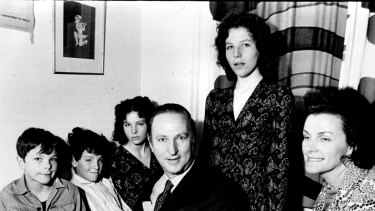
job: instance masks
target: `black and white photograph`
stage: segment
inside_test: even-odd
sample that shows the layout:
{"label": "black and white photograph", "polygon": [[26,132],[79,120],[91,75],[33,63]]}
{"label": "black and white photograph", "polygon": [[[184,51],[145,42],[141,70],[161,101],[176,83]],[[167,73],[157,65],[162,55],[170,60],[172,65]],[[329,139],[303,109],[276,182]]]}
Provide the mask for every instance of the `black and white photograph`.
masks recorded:
{"label": "black and white photograph", "polygon": [[375,211],[375,3],[371,1],[180,1],[30,0],[0,0],[0,210],[141,211]]}

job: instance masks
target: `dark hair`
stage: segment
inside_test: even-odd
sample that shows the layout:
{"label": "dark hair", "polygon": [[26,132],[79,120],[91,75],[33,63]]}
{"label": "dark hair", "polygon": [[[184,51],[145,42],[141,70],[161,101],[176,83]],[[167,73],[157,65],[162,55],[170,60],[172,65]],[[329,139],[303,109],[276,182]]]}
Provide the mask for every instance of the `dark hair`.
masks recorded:
{"label": "dark hair", "polygon": [[171,103],[167,103],[156,108],[152,115],[151,114],[150,123],[150,127],[148,127],[148,134],[151,135],[151,128],[153,121],[154,117],[160,114],[167,113],[172,113],[179,114],[183,115],[186,119],[188,123],[188,128],[190,132],[191,132],[194,139],[196,138],[196,130],[195,123],[191,116],[191,115],[187,109],[182,106],[178,104]]}
{"label": "dark hair", "polygon": [[78,127],[74,127],[76,128],[73,128],[72,132],[68,134],[68,137],[67,142],[69,143],[72,154],[74,157],[76,161],[80,160],[82,154],[85,150],[89,153],[100,155],[105,159],[110,155],[108,154],[109,148],[109,143],[105,136],[101,134],[100,135],[90,130]]}
{"label": "dark hair", "polygon": [[60,156],[63,139],[60,138],[54,135],[50,132],[46,130],[38,128],[31,127],[31,128],[26,129],[19,137],[17,141],[16,146],[18,156],[24,159],[29,151],[41,145],[41,149],[39,153],[50,154],[54,151],[56,152],[59,157],[59,154]]}
{"label": "dark hair", "polygon": [[136,96],[135,98],[126,100],[121,102],[115,106],[115,119],[113,135],[113,140],[118,142],[122,145],[127,143],[129,141],[128,140],[124,131],[123,127],[123,123],[126,118],[126,115],[133,111],[138,113],[139,118],[145,118],[147,126],[149,125],[149,120],[152,113],[155,107],[155,103],[151,102],[151,100],[147,97]]}
{"label": "dark hair", "polygon": [[236,28],[243,27],[247,29],[255,43],[256,48],[259,53],[259,55],[257,63],[260,73],[265,79],[273,81],[277,80],[277,66],[278,61],[276,56],[272,51],[272,46],[270,27],[266,24],[265,20],[258,16],[257,15],[244,12],[239,12],[235,11],[228,14],[223,18],[222,22],[218,25],[217,30],[218,33],[215,39],[215,44],[217,52],[217,64],[223,68],[225,72],[228,79],[234,82],[237,78],[236,75],[230,66],[227,60],[226,55],[226,40],[229,35],[229,30],[232,28]]}
{"label": "dark hair", "polygon": [[343,123],[343,131],[346,137],[347,144],[353,148],[353,152],[348,157],[358,168],[369,169],[375,164],[375,159],[373,155],[374,144],[375,142],[373,133],[375,129],[372,122],[374,115],[373,111],[371,110],[371,106],[367,99],[356,90],[349,87],[339,89],[335,87],[320,87],[307,93],[304,98],[307,115],[316,114],[330,114],[339,116]]}

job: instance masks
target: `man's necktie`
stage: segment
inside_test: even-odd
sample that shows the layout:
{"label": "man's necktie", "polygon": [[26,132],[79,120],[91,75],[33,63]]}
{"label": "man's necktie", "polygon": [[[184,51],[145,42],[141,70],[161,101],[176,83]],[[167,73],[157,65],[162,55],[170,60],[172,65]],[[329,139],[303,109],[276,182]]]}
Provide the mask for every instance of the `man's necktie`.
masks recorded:
{"label": "man's necktie", "polygon": [[172,182],[169,180],[167,180],[165,186],[164,191],[158,196],[155,204],[154,211],[158,211],[161,207],[167,197],[171,192],[171,190],[173,186]]}

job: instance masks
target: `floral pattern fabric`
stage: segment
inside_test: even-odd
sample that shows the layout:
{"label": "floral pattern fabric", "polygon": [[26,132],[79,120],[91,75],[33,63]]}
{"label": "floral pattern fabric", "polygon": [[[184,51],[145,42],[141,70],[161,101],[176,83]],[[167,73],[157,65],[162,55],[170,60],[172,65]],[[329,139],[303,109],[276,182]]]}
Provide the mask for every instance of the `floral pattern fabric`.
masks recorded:
{"label": "floral pattern fabric", "polygon": [[291,132],[291,120],[294,109],[294,97],[289,88],[283,87],[273,83],[270,83],[263,79],[257,86],[245,104],[236,120],[234,118],[233,109],[234,85],[225,89],[215,89],[211,91],[206,100],[206,104],[204,132],[202,142],[203,148],[200,152],[200,157],[207,156],[202,154],[210,154],[210,164],[219,167],[224,174],[242,186],[249,198],[252,210],[260,211],[283,210],[285,206],[287,186],[287,173],[289,165],[289,161],[287,153],[287,144],[289,136]]}
{"label": "floral pattern fabric", "polygon": [[119,146],[115,153],[112,157],[111,166],[111,174],[112,180],[117,191],[128,206],[133,209],[138,203],[142,203],[143,194],[146,194],[151,191],[153,186],[163,173],[162,169],[155,157],[153,153],[151,153],[151,157],[150,168],[146,166],[122,146]]}
{"label": "floral pattern fabric", "polygon": [[[352,162],[347,160],[344,164],[349,168],[346,172],[342,181],[341,181],[337,192],[332,203],[327,207],[325,211],[375,211],[375,167],[369,170],[361,169],[355,166]],[[322,190],[319,195],[316,201],[313,208],[314,211],[323,211],[325,206],[325,199],[327,192],[331,188],[328,183],[324,180]]]}

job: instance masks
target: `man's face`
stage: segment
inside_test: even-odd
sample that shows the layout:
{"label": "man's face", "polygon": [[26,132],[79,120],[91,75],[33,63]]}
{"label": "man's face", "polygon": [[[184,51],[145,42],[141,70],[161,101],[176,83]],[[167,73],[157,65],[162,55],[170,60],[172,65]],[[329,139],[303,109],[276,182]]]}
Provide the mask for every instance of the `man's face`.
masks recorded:
{"label": "man's face", "polygon": [[194,142],[194,138],[192,133],[189,128],[189,124],[187,120],[184,115],[176,113],[163,113],[155,116],[152,123],[151,128],[151,132],[150,145],[152,150],[163,169],[168,178],[173,178],[178,175],[182,174],[183,172],[189,168],[193,160],[192,153],[192,145]]}

